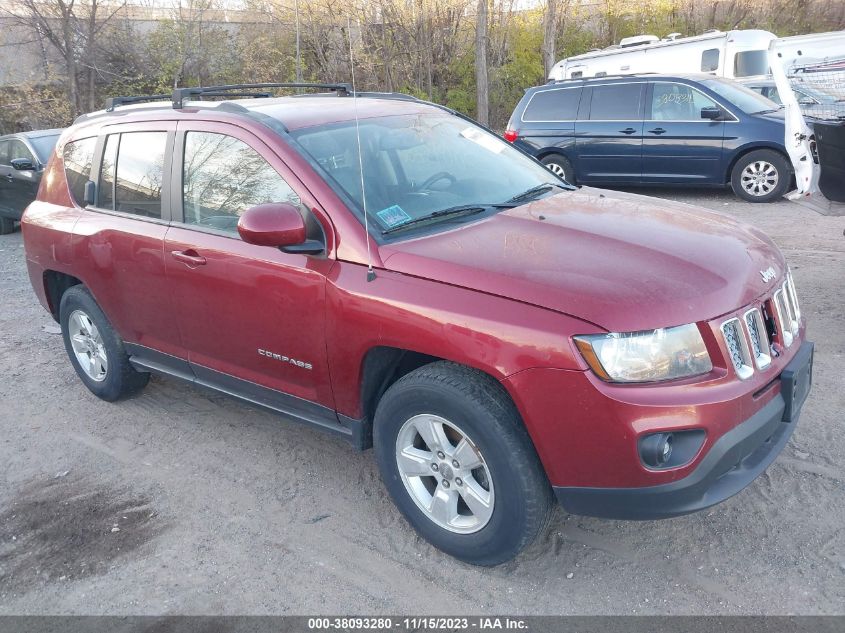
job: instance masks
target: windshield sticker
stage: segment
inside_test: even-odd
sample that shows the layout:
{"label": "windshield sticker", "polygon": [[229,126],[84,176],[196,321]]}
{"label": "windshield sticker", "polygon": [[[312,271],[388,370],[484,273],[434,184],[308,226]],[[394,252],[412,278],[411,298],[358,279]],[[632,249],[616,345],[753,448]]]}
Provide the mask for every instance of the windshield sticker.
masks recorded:
{"label": "windshield sticker", "polygon": [[464,137],[493,153],[498,154],[502,152],[506,146],[504,142],[485,132],[476,128],[468,127],[459,134]]}
{"label": "windshield sticker", "polygon": [[402,224],[412,219],[399,205],[393,205],[375,213],[386,228],[392,228]]}

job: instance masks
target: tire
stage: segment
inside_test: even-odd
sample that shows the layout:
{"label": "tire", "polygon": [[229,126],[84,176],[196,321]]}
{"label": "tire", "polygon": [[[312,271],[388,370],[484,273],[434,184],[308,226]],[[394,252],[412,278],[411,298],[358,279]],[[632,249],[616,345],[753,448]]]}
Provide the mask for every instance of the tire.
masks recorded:
{"label": "tire", "polygon": [[786,158],[777,151],[765,149],[752,151],[741,157],[734,166],[731,173],[731,186],[735,194],[740,198],[746,201],[758,203],[766,203],[780,199],[788,190],[792,175],[790,166]]}
{"label": "tire", "polygon": [[541,159],[541,163],[556,175],[572,185],[576,185],[574,171],[571,164],[568,159],[558,154],[552,154]]}
{"label": "tire", "polygon": [[0,217],[0,235],[4,235],[14,233],[16,224],[14,219],[4,217]]}
{"label": "tire", "polygon": [[[501,386],[493,378],[469,368],[442,360],[420,368],[404,376],[390,387],[379,402],[374,419],[374,447],[383,481],[398,509],[424,539],[451,556],[474,565],[492,566],[508,561],[536,539],[548,522],[553,501],[551,488],[515,406]],[[436,505],[441,512],[432,513],[424,507],[428,504]],[[433,504],[435,499],[444,500],[444,504]]]}
{"label": "tire", "polygon": [[[70,288],[63,294],[60,304],[60,322],[65,347],[74,368],[82,381],[94,395],[104,400],[112,402],[129,396],[141,390],[149,382],[149,374],[136,371],[130,364],[123,343],[90,293],[85,287],[78,285]],[[91,363],[85,363],[87,370],[80,359],[93,358]]]}

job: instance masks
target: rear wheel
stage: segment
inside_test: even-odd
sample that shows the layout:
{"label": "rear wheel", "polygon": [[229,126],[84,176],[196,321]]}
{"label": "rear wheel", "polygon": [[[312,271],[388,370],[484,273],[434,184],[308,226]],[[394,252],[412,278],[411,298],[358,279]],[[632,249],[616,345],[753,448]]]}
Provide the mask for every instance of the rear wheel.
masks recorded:
{"label": "rear wheel", "polygon": [[374,420],[374,445],[382,478],[397,507],[422,537],[443,551],[466,562],[479,565],[495,565],[511,559],[536,538],[547,522],[552,504],[551,490],[527,433],[513,404],[497,382],[488,376],[466,367],[447,362],[437,362],[411,372],[389,388],[379,403]]}
{"label": "rear wheel", "polygon": [[783,155],[773,150],[764,149],[750,152],[739,159],[732,170],[731,179],[732,189],[737,196],[747,201],[764,203],[780,199],[787,191],[790,183],[791,173],[788,162]]}
{"label": "rear wheel", "polygon": [[575,185],[575,180],[574,171],[568,159],[560,155],[553,154],[545,157],[541,160],[542,164],[546,166],[550,171],[570,184]]}
{"label": "rear wheel", "polygon": [[0,217],[0,235],[11,234],[15,229],[15,221],[12,219],[4,217]]}
{"label": "rear wheel", "polygon": [[114,401],[132,394],[143,388],[149,380],[149,374],[136,371],[131,365],[121,340],[88,290],[82,286],[73,286],[63,294],[60,306],[60,320],[65,347],[72,364],[80,378],[90,391],[103,400]]}

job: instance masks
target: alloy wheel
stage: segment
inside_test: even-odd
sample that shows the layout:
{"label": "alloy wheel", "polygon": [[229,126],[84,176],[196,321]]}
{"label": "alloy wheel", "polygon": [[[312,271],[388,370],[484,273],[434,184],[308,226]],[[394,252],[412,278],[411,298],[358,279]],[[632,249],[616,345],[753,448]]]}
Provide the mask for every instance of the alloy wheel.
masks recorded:
{"label": "alloy wheel", "polygon": [[73,351],[80,366],[87,376],[97,382],[102,382],[106,377],[108,369],[108,360],[101,334],[91,318],[84,312],[80,310],[74,310],[68,317],[68,333]]}
{"label": "alloy wheel", "polygon": [[769,194],[774,190],[778,183],[779,179],[779,175],[776,167],[767,161],[760,160],[749,163],[742,172],[740,179],[741,184],[744,190],[750,195],[756,197],[764,196]]}

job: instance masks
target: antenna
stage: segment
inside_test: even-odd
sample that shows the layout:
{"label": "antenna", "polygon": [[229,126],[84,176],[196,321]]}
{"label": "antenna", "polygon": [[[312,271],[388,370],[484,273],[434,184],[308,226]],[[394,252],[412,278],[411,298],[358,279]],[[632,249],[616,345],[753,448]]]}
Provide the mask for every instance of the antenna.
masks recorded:
{"label": "antenna", "polygon": [[367,281],[370,282],[374,280],[376,276],[372,263],[369,229],[368,224],[368,214],[365,183],[363,168],[363,161],[361,145],[358,110],[358,96],[356,88],[355,77],[351,28],[351,21],[349,15],[347,15],[347,32],[349,44],[350,63],[352,86],[352,94],[354,107],[356,136],[361,184],[362,199],[367,249]]}

